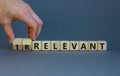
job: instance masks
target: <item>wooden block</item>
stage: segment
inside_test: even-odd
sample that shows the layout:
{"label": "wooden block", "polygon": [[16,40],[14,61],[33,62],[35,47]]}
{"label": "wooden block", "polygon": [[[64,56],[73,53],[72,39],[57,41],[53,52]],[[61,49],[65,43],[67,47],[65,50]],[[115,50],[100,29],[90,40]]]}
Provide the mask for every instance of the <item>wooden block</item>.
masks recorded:
{"label": "wooden block", "polygon": [[50,50],[51,50],[50,45],[50,41],[42,41],[42,50],[47,50],[45,51]]}
{"label": "wooden block", "polygon": [[89,51],[97,51],[98,47],[97,46],[97,41],[88,41]]}
{"label": "wooden block", "polygon": [[74,50],[72,51],[77,50],[79,49],[79,42],[77,41],[70,41],[69,46],[70,46],[70,50]]}
{"label": "wooden block", "polygon": [[13,45],[13,50],[22,50],[23,49],[22,46],[22,38],[15,38],[12,45]]}
{"label": "wooden block", "polygon": [[41,50],[41,43],[42,45],[41,41],[33,41],[32,44],[32,50]]}
{"label": "wooden block", "polygon": [[51,50],[60,50],[60,41],[51,41]]}
{"label": "wooden block", "polygon": [[105,41],[98,41],[98,51],[102,51],[107,50],[107,42]]}
{"label": "wooden block", "polygon": [[23,43],[23,50],[32,50],[32,40],[29,38],[23,38],[22,45]]}
{"label": "wooden block", "polygon": [[88,41],[79,41],[79,50],[82,51],[87,51],[88,49]]}
{"label": "wooden block", "polygon": [[66,51],[69,50],[69,41],[61,41],[60,44],[61,50],[60,48],[61,51],[66,50]]}

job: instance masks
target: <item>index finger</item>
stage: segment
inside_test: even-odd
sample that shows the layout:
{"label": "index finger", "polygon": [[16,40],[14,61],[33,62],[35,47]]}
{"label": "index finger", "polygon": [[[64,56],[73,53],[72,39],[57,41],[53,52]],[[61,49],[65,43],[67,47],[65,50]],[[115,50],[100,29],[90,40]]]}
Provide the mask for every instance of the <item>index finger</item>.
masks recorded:
{"label": "index finger", "polygon": [[28,27],[28,32],[29,36],[32,40],[36,40],[36,36],[37,28],[37,24],[35,20],[33,19],[31,15],[27,15],[20,17],[20,20],[24,21],[27,25]]}

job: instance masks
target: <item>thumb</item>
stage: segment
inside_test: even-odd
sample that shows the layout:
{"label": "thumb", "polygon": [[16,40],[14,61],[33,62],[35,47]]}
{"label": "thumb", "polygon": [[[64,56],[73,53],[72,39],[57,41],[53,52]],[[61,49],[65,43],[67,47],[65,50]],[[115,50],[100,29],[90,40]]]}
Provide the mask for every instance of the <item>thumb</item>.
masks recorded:
{"label": "thumb", "polygon": [[2,25],[4,30],[9,40],[10,45],[13,41],[14,39],[14,33],[12,28],[11,23],[5,23],[3,24]]}

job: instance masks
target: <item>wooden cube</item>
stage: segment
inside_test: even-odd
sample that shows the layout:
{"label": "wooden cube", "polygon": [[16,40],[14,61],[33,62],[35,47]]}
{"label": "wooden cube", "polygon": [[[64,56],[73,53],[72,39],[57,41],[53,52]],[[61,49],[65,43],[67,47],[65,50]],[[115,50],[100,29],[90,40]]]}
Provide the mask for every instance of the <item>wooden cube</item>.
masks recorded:
{"label": "wooden cube", "polygon": [[89,49],[88,45],[88,41],[79,41],[79,50],[82,51],[88,51],[88,47]]}
{"label": "wooden cube", "polygon": [[51,41],[51,50],[55,50],[53,51],[57,50],[55,51],[60,50],[60,41]]}
{"label": "wooden cube", "polygon": [[32,44],[32,50],[41,50],[42,49],[41,46],[42,46],[41,43],[42,45],[41,41],[33,41]]}
{"label": "wooden cube", "polygon": [[42,41],[42,48],[43,52],[45,49],[46,51],[51,50],[50,45],[50,41]]}
{"label": "wooden cube", "polygon": [[60,50],[62,51],[67,50],[65,51],[69,50],[69,41],[61,41],[60,44],[61,49]]}
{"label": "wooden cube", "polygon": [[32,50],[32,40],[29,38],[23,38],[22,45],[23,46],[23,50]]}
{"label": "wooden cube", "polygon": [[88,41],[89,51],[97,51],[98,47],[97,48],[98,44],[97,46],[97,41]]}
{"label": "wooden cube", "polygon": [[78,50],[79,48],[79,42],[77,41],[70,41],[69,46],[70,46],[70,50],[75,51],[73,50]]}
{"label": "wooden cube", "polygon": [[12,44],[13,48],[13,50],[22,50],[23,49],[22,46],[22,38],[15,38]]}
{"label": "wooden cube", "polygon": [[107,42],[105,41],[98,41],[98,51],[103,51],[107,50]]}

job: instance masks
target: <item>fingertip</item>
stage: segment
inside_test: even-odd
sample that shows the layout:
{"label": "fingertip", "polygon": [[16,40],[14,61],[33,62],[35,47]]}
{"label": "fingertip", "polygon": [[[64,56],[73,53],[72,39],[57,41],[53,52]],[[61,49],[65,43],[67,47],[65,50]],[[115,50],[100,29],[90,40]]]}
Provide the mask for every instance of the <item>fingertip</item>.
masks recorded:
{"label": "fingertip", "polygon": [[29,38],[33,39],[31,40],[34,41],[36,40],[36,38],[35,34],[29,34]]}
{"label": "fingertip", "polygon": [[12,37],[12,34],[10,38],[9,36],[9,44],[12,44],[14,40],[14,34]]}

